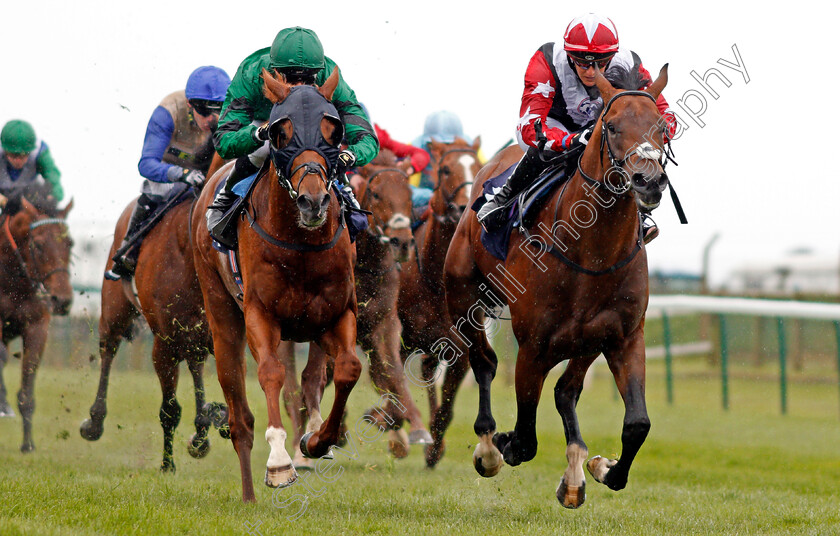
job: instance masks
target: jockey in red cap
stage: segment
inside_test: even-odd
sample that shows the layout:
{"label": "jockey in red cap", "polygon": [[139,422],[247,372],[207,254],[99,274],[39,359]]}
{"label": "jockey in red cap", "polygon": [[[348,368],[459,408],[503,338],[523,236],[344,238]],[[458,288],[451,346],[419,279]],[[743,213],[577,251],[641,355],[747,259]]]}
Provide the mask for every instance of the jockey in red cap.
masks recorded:
{"label": "jockey in red cap", "polygon": [[[611,19],[590,13],[573,19],[566,29],[562,50],[555,50],[555,43],[546,43],[532,56],[526,71],[517,134],[518,143],[526,153],[501,191],[481,208],[477,219],[487,230],[496,230],[504,224],[503,206],[532,182],[549,165],[540,158],[534,120],[541,120],[547,141],[545,149],[556,154],[584,148],[591,133],[591,124],[597,117],[604,103],[595,84],[596,69],[603,71],[609,80],[611,71],[619,68],[638,75],[639,87],[623,89],[643,89],[651,83],[651,77],[636,53],[627,49],[620,49],[617,31]],[[669,136],[673,136],[676,129],[676,120],[664,97],[660,95],[656,104],[668,126]],[[645,242],[650,242],[659,232],[652,220],[645,219]]]}

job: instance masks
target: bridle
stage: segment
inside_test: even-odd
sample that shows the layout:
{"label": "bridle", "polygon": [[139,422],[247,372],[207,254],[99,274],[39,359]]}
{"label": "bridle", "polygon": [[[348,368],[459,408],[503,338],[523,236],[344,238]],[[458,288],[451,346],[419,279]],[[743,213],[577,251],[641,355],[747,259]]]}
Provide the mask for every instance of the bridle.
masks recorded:
{"label": "bridle", "polygon": [[[309,161],[301,164],[292,169],[289,178],[284,176],[275,162],[275,170],[279,185],[288,191],[291,198],[295,201],[299,196],[300,185],[309,174],[318,175],[324,185],[326,190],[329,191],[331,181],[328,177],[328,172],[325,166],[319,162]],[[299,179],[296,186],[293,186],[290,180],[300,169],[304,170]]]}
{"label": "bridle", "polygon": [[472,154],[477,159],[477,150],[470,148],[455,148],[445,151],[438,160],[438,173],[437,184],[432,192],[441,191],[441,195],[446,205],[446,214],[442,215],[432,211],[432,213],[437,221],[441,223],[456,223],[461,216],[453,217],[452,214],[456,211],[460,211],[461,207],[454,204],[454,200],[460,190],[473,184],[473,181],[465,181],[459,184],[448,196],[442,189],[441,165],[447,156],[454,153],[465,153]]}
{"label": "bridle", "polygon": [[[29,269],[11,232],[9,226],[10,216],[4,215],[3,229],[14,253],[19,266],[23,274],[27,280],[36,291],[36,295],[40,298],[44,298],[50,295],[45,286],[46,281],[56,273],[64,272],[69,274],[69,266],[65,266],[54,269],[44,275],[39,279],[33,276]],[[29,227],[30,231],[44,225],[58,224],[67,228],[66,220],[57,218],[48,218],[32,222]],[[35,259],[35,254],[31,239],[28,243],[28,249],[30,258]]]}

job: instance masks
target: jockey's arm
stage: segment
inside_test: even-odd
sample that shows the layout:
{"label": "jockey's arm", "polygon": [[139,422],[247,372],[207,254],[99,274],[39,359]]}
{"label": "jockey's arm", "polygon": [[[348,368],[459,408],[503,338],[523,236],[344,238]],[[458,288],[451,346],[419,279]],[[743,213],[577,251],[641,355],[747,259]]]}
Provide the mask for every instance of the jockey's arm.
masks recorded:
{"label": "jockey's arm", "polygon": [[138,165],[138,170],[141,176],[150,181],[161,183],[171,182],[183,175],[183,168],[162,161],[163,157],[172,137],[175,128],[173,119],[169,111],[159,105],[154,111],[148,123],[140,158]]}
{"label": "jockey's arm", "polygon": [[258,126],[252,124],[255,117],[255,99],[266,99],[262,94],[261,81],[249,84],[244,75],[239,70],[234,77],[228,90],[221,111],[218,126],[213,136],[214,146],[220,157],[226,160],[250,154],[263,145],[262,141],[256,140],[255,135]]}
{"label": "jockey's arm", "polygon": [[554,79],[542,53],[539,49],[532,57],[525,74],[524,87],[520,110],[520,119],[518,128],[522,139],[529,146],[537,147],[536,132],[534,124],[535,119],[540,118],[543,128],[543,132],[547,139],[545,148],[558,152],[565,150],[571,140],[571,134],[560,126],[548,127],[547,116],[551,108],[557,90],[554,86]]}
{"label": "jockey's arm", "polygon": [[425,169],[430,161],[430,155],[424,150],[418,147],[399,142],[390,137],[387,131],[381,128],[377,125],[374,126],[381,148],[390,150],[399,158],[409,158],[414,172]]}
{"label": "jockey's arm", "polygon": [[41,149],[36,160],[36,170],[52,188],[52,194],[56,201],[61,201],[64,196],[63,188],[60,182],[61,173],[55,164],[48,146],[43,142]]}

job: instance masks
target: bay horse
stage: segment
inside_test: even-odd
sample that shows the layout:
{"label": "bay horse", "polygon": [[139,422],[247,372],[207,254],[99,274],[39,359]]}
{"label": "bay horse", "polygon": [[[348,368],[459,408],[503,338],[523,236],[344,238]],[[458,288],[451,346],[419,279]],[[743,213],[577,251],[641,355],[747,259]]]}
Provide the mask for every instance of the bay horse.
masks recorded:
{"label": "bay horse", "polygon": [[[284,446],[286,434],[281,421],[279,398],[287,372],[276,351],[282,340],[315,341],[335,363],[335,397],[333,407],[324,423],[301,439],[301,449],[308,457],[321,457],[339,440],[339,428],[347,399],[360,374],[361,364],[355,354],[357,306],[353,273],[354,255],[335,190],[330,190],[330,172],[335,165],[344,128],[330,100],[339,80],[336,68],[321,88],[289,85],[263,70],[264,95],[273,103],[269,133],[271,147],[267,173],[253,186],[246,210],[238,221],[238,250],[243,289],[241,295],[225,256],[214,250],[203,215],[219,182],[231,168],[229,163],[208,180],[191,220],[195,262],[214,345],[218,376],[228,405],[231,440],[239,458],[243,502],[255,501],[250,461],[253,438],[254,419],[246,399],[244,347],[245,338],[258,365],[258,379],[265,394],[268,412],[266,439],[271,448],[264,482],[272,488],[293,485],[298,475]],[[323,364],[309,362],[303,372],[304,384],[308,374],[322,374]],[[315,423],[321,421],[320,415],[310,416]]]}
{"label": "bay horse", "polygon": [[[537,452],[536,411],[543,385],[548,372],[561,361],[569,361],[554,389],[555,404],[564,424],[568,465],[555,493],[562,506],[575,509],[585,502],[584,463],[589,453],[580,432],[575,410],[588,367],[603,352],[625,404],[621,455],[617,461],[597,456],[585,463],[595,480],[617,491],[627,485],[629,469],[651,426],[645,403],[645,364],[644,327],[648,296],[648,269],[638,210],[649,211],[657,207],[668,182],[661,159],[665,125],[654,102],[667,83],[667,64],[645,91],[637,91],[639,81],[623,84],[635,90],[617,90],[598,71],[596,84],[605,105],[572,177],[550,195],[535,220],[536,228],[513,233],[505,262],[492,257],[480,243],[481,228],[473,211],[462,218],[446,259],[445,274],[448,307],[459,333],[454,342],[467,355],[479,388],[479,408],[474,427],[480,441],[474,452],[474,467],[485,478],[497,474],[504,462],[514,466],[532,459]],[[497,358],[482,328],[485,314],[496,314],[504,302],[509,305],[513,331],[519,345],[515,371],[517,417],[514,431],[498,434],[491,410],[490,386],[497,368]],[[478,174],[477,185],[515,164],[523,152],[515,145],[495,156]],[[472,200],[481,194],[477,187]]]}
{"label": "bay horse", "polygon": [[[18,408],[23,421],[23,440],[20,452],[28,453],[35,449],[32,433],[32,417],[35,409],[34,388],[35,377],[47,340],[51,314],[63,316],[68,315],[74,298],[69,272],[71,250],[73,243],[68,231],[66,218],[73,206],[72,199],[66,207],[48,215],[38,209],[25,198],[10,198],[0,218],[0,340],[0,372],[8,360],[7,344],[16,337],[22,337],[21,387],[17,395]],[[4,382],[0,374],[0,403],[4,414],[11,415]]]}
{"label": "bay horse", "polygon": [[431,174],[435,183],[425,223],[414,230],[417,252],[415,261],[404,264],[400,276],[399,314],[403,327],[403,359],[407,370],[412,370],[416,358],[421,368],[421,378],[411,377],[413,383],[427,388],[430,411],[430,429],[433,441],[425,450],[426,465],[433,468],[444,453],[444,434],[451,421],[455,395],[468,369],[467,363],[454,362],[443,368],[443,381],[439,401],[436,384],[439,364],[436,342],[447,335],[451,326],[444,298],[443,268],[446,253],[458,222],[467,205],[474,180],[481,166],[478,156],[481,141],[479,136],[471,143],[459,138],[449,145],[432,140],[430,147],[432,167]]}
{"label": "bay horse", "polygon": [[[100,378],[95,400],[90,409],[90,418],[85,420],[80,427],[81,436],[90,441],[98,440],[104,432],[104,421],[107,414],[107,392],[112,362],[123,339],[132,340],[133,326],[142,313],[153,334],[152,361],[161,386],[162,397],[159,418],[163,431],[163,456],[160,470],[173,473],[176,469],[173,454],[173,437],[181,417],[181,407],[176,398],[180,362],[186,360],[193,381],[196,407],[195,431],[186,448],[193,458],[203,458],[210,449],[208,432],[211,422],[220,428],[222,436],[226,436],[223,405],[216,403],[206,404],[203,374],[205,359],[213,345],[203,309],[203,300],[194,265],[189,229],[189,218],[196,196],[189,195],[165,213],[141,243],[134,280],[136,295],[130,279],[124,278],[119,281],[103,280],[99,328]],[[105,269],[111,268],[116,250],[120,247],[136,200],[128,204],[117,222]]]}
{"label": "bay horse", "polygon": [[[367,415],[384,429],[389,429],[389,448],[396,458],[406,457],[410,444],[429,444],[432,440],[409,390],[400,356],[401,323],[397,313],[397,302],[400,289],[400,273],[402,266],[414,261],[415,247],[414,238],[410,229],[412,204],[408,176],[404,171],[398,168],[395,154],[384,149],[372,162],[358,169],[359,175],[364,178],[356,194],[362,208],[368,211],[369,227],[356,239],[357,261],[354,269],[358,307],[357,329],[358,343],[368,356],[370,376],[377,391],[386,395],[386,406],[368,409]],[[287,408],[291,417],[294,408],[306,407],[303,418],[296,415],[291,420],[302,435],[306,415],[313,407],[313,400],[319,400],[325,386],[331,379],[332,373],[330,369],[325,383],[321,377],[311,376],[309,385],[303,385],[303,399],[287,400]],[[281,345],[280,353],[288,367],[294,367],[293,346]],[[310,344],[309,351],[310,359],[320,359],[326,362],[317,344]],[[295,454],[295,467],[306,466],[307,462]],[[402,428],[403,420],[408,420],[412,429],[409,435]],[[295,390],[286,391],[285,397],[295,398]]]}

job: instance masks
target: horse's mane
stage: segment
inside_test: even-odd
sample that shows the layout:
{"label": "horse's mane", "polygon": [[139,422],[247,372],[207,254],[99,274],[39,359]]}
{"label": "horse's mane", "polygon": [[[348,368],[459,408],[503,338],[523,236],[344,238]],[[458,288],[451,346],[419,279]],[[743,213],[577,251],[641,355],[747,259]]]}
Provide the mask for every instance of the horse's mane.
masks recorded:
{"label": "horse's mane", "polygon": [[616,65],[609,68],[605,71],[604,76],[614,88],[626,90],[637,90],[652,83],[649,77],[642,76],[638,69],[627,69],[620,65]]}

